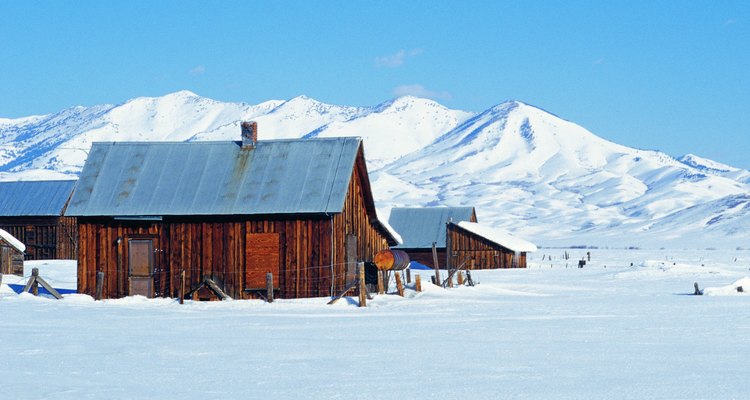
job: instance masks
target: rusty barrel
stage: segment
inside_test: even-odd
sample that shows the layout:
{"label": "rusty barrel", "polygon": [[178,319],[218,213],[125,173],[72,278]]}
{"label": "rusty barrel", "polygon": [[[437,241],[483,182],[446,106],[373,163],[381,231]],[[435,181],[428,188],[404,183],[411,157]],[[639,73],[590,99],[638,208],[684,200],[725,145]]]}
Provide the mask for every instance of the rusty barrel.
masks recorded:
{"label": "rusty barrel", "polygon": [[386,249],[379,252],[374,256],[374,261],[379,270],[403,270],[408,267],[410,260],[408,254],[403,251]]}

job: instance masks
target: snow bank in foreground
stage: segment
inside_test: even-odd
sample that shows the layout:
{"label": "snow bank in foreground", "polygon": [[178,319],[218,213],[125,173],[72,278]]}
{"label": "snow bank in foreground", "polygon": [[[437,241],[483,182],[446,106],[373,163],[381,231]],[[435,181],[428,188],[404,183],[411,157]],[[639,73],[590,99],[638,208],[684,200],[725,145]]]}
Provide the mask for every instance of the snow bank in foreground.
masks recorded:
{"label": "snow bank in foreground", "polygon": [[721,287],[710,287],[703,290],[703,295],[714,296],[724,296],[741,295],[745,295],[750,294],[750,278],[746,277],[736,281],[730,285],[725,286]]}
{"label": "snow bank in foreground", "polygon": [[[3,399],[235,399],[254,398],[275,399],[495,399],[615,400],[646,399],[747,399],[747,357],[750,347],[746,334],[750,313],[746,296],[692,297],[693,281],[707,287],[719,287],[736,280],[744,285],[750,270],[750,250],[728,252],[668,250],[543,249],[529,256],[533,268],[471,271],[477,286],[445,289],[429,284],[433,271],[411,271],[421,275],[424,292],[418,293],[408,284],[405,299],[396,295],[375,295],[366,308],[357,307],[357,297],[347,297],[328,307],[328,298],[263,301],[198,302],[136,297],[96,302],[87,295],[66,295],[64,300],[0,293],[0,373]],[[75,262],[36,262],[44,279],[75,282]],[[572,266],[581,257],[588,257],[584,269]]]}

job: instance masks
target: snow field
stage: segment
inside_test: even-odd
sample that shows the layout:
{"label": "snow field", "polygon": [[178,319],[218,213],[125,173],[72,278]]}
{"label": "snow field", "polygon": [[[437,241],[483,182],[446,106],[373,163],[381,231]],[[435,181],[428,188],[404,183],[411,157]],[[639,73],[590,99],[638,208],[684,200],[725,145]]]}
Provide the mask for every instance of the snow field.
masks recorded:
{"label": "snow field", "polygon": [[[477,286],[442,289],[429,284],[430,271],[422,271],[424,292],[407,291],[406,299],[393,295],[375,297],[366,308],[356,308],[356,299],[343,299],[334,306],[325,306],[326,299],[278,300],[270,305],[259,301],[189,302],[181,306],[173,299],[130,298],[95,302],[89,296],[71,295],[60,301],[10,293],[0,288],[0,339],[3,398],[100,398],[117,399],[146,398],[189,399],[197,398],[350,399],[434,398],[439,399],[493,398],[522,399],[747,399],[747,355],[750,350],[750,297],[735,291],[722,296],[691,296],[693,281],[709,292],[749,277],[750,251],[617,250],[541,249],[530,257],[531,268],[521,270],[472,271]],[[65,263],[48,262],[41,275],[49,280],[66,281]],[[582,269],[573,267],[590,250],[593,259]],[[568,250],[569,260],[561,258]]]}

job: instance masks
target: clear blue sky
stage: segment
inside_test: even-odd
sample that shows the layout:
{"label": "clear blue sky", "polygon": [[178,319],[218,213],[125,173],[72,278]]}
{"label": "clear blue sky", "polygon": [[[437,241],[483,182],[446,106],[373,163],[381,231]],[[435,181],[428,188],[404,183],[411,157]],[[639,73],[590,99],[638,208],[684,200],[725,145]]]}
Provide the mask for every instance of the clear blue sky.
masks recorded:
{"label": "clear blue sky", "polygon": [[183,88],[217,100],[255,103],[271,99],[286,99],[302,94],[333,104],[374,105],[404,93],[432,97],[451,108],[480,111],[505,100],[522,100],[580,124],[604,138],[629,146],[661,150],[673,155],[692,153],[750,169],[750,1],[488,1],[289,1],[285,2],[213,1],[59,1],[41,2],[0,1],[0,118],[55,112],[71,106],[121,102],[137,96],[160,96]]}

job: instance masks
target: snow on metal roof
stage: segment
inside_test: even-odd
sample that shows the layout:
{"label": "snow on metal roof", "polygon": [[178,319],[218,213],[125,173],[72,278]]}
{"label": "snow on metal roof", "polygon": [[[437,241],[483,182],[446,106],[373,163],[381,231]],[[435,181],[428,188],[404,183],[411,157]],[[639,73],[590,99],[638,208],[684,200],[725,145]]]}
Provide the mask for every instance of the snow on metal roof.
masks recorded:
{"label": "snow on metal roof", "polygon": [[94,143],[81,174],[81,178],[65,215],[78,216],[154,216],[177,215],[239,215],[341,212],[361,140],[357,138],[344,138],[279,140],[258,141],[253,149],[243,149],[239,142],[110,142]]}
{"label": "snow on metal roof", "polygon": [[388,222],[401,236],[403,243],[394,248],[431,248],[433,242],[437,243],[435,247],[442,248],[446,247],[446,224],[450,218],[453,222],[470,221],[474,212],[474,207],[424,207],[420,208],[392,208]]}
{"label": "snow on metal roof", "polygon": [[21,242],[5,230],[0,229],[0,238],[11,246],[15,248],[21,252],[25,252],[26,246]]}
{"label": "snow on metal roof", "polygon": [[513,251],[524,252],[532,252],[537,251],[537,246],[525,240],[513,236],[501,230],[496,228],[465,221],[455,224],[470,232],[480,236],[496,244]]}
{"label": "snow on metal roof", "polygon": [[56,180],[54,181],[24,181],[0,182],[0,216],[61,216],[75,186],[76,180]]}
{"label": "snow on metal roof", "polygon": [[381,218],[380,212],[376,209],[377,222],[381,224],[383,227],[399,245],[403,244],[403,240],[400,234],[383,218]]}

